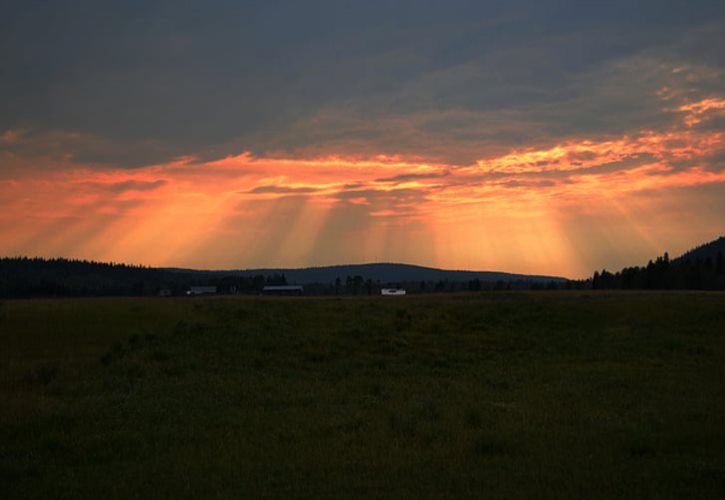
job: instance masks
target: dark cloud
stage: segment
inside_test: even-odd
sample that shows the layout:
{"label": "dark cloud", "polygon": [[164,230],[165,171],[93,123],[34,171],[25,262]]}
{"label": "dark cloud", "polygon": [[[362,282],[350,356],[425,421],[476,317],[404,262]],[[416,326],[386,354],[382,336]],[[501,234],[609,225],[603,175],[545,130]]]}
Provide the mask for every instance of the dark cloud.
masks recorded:
{"label": "dark cloud", "polygon": [[650,154],[642,153],[629,156],[617,161],[609,162],[597,165],[559,172],[552,172],[551,178],[559,177],[564,178],[581,175],[597,175],[618,172],[626,172],[645,165],[657,163],[658,159]]}
{"label": "dark cloud", "polygon": [[712,131],[716,132],[725,130],[725,111],[724,111],[715,116],[704,116],[701,122],[697,123],[693,128],[699,130],[707,132]]}
{"label": "dark cloud", "polygon": [[312,187],[295,187],[280,185],[266,185],[264,186],[259,186],[249,190],[245,193],[260,194],[272,194],[307,193],[317,192],[317,189]]}
{"label": "dark cloud", "polygon": [[[725,9],[720,1],[672,2],[639,1],[584,2],[515,0],[509,2],[409,0],[358,0],[169,2],[165,0],[115,2],[74,0],[62,2],[5,1],[0,23],[0,131],[24,129],[34,133],[71,132],[96,139],[89,142],[65,136],[55,149],[80,161],[128,166],[157,163],[188,154],[209,159],[250,151],[259,156],[274,154],[404,154],[462,164],[520,144],[548,143],[572,136],[618,134],[649,127],[666,127],[679,117],[665,110],[656,93],[663,85],[683,91],[689,99],[721,91],[724,65],[722,49]],[[672,70],[687,63],[690,69],[676,74]]]}
{"label": "dark cloud", "polygon": [[375,182],[382,183],[397,183],[415,180],[420,180],[441,178],[449,176],[451,174],[448,172],[443,172],[441,173],[416,173],[404,174],[376,179]]}
{"label": "dark cloud", "polygon": [[551,180],[512,180],[510,181],[506,181],[499,184],[500,186],[508,188],[518,188],[525,187],[523,188],[540,187],[552,187],[558,184]]}
{"label": "dark cloud", "polygon": [[415,202],[422,201],[427,198],[428,191],[423,189],[407,189],[394,189],[390,190],[374,189],[362,189],[342,191],[334,194],[335,198],[342,200],[346,200],[364,198],[370,201],[392,201],[397,203],[404,202]]}
{"label": "dark cloud", "polygon": [[130,191],[149,191],[154,190],[166,185],[167,181],[159,179],[154,181],[141,181],[131,180],[109,184],[104,186],[108,190],[116,193],[120,193]]}
{"label": "dark cloud", "polygon": [[725,146],[711,156],[704,159],[703,163],[706,169],[715,172],[725,172]]}

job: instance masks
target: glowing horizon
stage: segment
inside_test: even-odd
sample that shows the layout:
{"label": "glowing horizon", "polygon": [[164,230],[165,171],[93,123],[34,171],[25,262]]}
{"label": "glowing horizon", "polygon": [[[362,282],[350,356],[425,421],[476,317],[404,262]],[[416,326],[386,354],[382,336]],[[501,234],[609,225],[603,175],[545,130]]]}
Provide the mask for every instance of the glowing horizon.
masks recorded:
{"label": "glowing horizon", "polygon": [[[723,186],[725,171],[708,169],[704,162],[722,151],[723,132],[691,130],[695,118],[705,120],[722,111],[725,101],[710,99],[683,108],[682,126],[665,132],[645,131],[613,139],[571,141],[540,149],[519,149],[466,166],[408,160],[396,157],[255,158],[250,152],[205,163],[191,157],[135,169],[95,168],[74,162],[72,158],[37,169],[38,162],[24,164],[22,158],[5,155],[18,173],[2,180],[2,254],[79,258],[159,266],[216,269],[268,267],[301,267],[372,262],[401,262],[435,267],[583,277],[600,268],[639,264],[667,250],[673,255],[725,232],[725,224],[717,217],[703,229],[693,222],[697,215],[662,223],[662,211],[673,205],[662,201],[662,193],[678,193],[677,204],[692,205],[687,191],[704,186]],[[15,142],[24,140],[21,131],[8,131],[2,136]],[[606,243],[615,257],[596,257]]]}

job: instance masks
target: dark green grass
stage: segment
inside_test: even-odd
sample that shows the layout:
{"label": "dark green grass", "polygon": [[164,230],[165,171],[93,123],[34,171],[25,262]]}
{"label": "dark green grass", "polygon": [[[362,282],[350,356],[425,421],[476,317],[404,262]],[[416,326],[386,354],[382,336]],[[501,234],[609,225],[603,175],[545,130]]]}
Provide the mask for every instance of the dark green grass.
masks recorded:
{"label": "dark green grass", "polygon": [[725,295],[697,293],[560,293],[556,292],[375,298],[260,298],[106,299],[9,301],[0,304],[0,498],[262,497],[329,498],[363,497],[536,498],[558,497],[721,498],[725,495]]}

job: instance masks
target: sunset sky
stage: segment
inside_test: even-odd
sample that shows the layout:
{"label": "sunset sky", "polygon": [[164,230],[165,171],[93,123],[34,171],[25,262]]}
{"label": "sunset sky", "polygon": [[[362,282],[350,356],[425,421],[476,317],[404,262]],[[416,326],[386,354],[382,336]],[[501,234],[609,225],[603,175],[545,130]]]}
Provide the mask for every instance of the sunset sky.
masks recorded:
{"label": "sunset sky", "polygon": [[4,1],[0,20],[0,256],[70,257],[160,266],[207,268],[295,267],[364,262],[402,262],[435,267],[585,277],[597,269],[639,265],[667,250],[672,256],[725,234],[725,3],[718,1],[396,1],[392,0],[224,1]]}

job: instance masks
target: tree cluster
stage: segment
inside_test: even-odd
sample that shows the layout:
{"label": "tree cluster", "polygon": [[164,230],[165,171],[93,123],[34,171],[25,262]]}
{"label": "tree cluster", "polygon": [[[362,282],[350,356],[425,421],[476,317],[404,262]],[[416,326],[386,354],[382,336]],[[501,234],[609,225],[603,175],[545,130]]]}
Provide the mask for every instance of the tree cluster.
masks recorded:
{"label": "tree cluster", "polygon": [[667,253],[643,267],[629,267],[615,273],[605,270],[595,272],[592,278],[592,289],[680,289],[717,290],[725,290],[725,265],[722,251],[717,251],[715,258],[708,256],[703,257],[686,254],[681,258],[671,262]]}
{"label": "tree cluster", "polygon": [[249,276],[209,272],[168,270],[122,264],[97,262],[82,260],[17,257],[15,258],[0,258],[0,297],[56,297],[111,296],[182,295],[192,286],[216,286],[219,293],[258,293],[267,285],[287,285],[286,277],[282,274]]}

